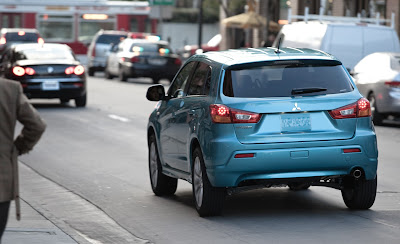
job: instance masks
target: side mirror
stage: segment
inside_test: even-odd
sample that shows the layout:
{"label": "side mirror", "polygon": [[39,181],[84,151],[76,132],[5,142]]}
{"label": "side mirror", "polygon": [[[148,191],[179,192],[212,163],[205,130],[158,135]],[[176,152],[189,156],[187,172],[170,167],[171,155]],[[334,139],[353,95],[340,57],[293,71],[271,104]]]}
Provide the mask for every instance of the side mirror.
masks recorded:
{"label": "side mirror", "polygon": [[149,87],[146,94],[146,98],[150,101],[157,101],[164,100],[166,96],[165,93],[164,86],[162,85],[154,85],[150,87]]}

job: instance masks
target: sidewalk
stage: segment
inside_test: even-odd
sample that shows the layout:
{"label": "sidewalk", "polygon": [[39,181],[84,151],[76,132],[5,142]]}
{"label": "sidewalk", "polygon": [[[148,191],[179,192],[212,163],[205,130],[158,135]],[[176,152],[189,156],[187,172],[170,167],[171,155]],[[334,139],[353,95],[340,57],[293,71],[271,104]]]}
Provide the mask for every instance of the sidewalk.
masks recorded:
{"label": "sidewalk", "polygon": [[22,221],[17,221],[15,217],[15,203],[11,202],[9,217],[6,229],[2,239],[2,244],[72,244],[77,244],[71,237],[66,234],[51,222],[22,200],[21,201]]}
{"label": "sidewalk", "polygon": [[150,243],[149,241],[139,238],[126,230],[100,209],[78,195],[50,180],[40,175],[25,164],[19,163],[21,207],[21,221],[17,221],[15,217],[15,202],[11,203],[8,222],[6,228],[1,244],[107,244],[146,244]]}

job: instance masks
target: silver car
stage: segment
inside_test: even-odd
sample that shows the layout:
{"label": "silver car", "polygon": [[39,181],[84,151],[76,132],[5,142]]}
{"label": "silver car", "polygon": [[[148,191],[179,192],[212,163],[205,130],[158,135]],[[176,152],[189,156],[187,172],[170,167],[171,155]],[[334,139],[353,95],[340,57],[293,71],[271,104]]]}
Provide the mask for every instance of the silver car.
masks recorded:
{"label": "silver car", "polygon": [[355,67],[352,73],[359,91],[370,100],[373,119],[374,124],[382,124],[383,120],[390,115],[396,116],[400,116],[400,53],[377,52],[364,57]]}
{"label": "silver car", "polygon": [[89,76],[93,76],[96,71],[104,71],[106,64],[107,57],[109,53],[110,47],[114,44],[118,44],[119,42],[127,37],[128,33],[124,31],[104,30],[100,30],[94,37],[88,49],[87,55],[88,59],[88,72]]}

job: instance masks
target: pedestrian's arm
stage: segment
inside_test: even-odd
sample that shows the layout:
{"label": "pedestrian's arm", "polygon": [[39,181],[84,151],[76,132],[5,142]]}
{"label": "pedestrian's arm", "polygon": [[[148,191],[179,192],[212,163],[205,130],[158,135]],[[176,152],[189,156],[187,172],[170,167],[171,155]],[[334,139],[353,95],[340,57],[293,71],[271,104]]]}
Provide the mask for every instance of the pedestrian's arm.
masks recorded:
{"label": "pedestrian's arm", "polygon": [[18,150],[20,155],[29,152],[39,140],[45,129],[46,125],[36,110],[29,102],[26,96],[23,94],[21,86],[18,86],[19,91],[18,94],[18,104],[17,119],[23,126],[21,133],[17,137],[14,143]]}

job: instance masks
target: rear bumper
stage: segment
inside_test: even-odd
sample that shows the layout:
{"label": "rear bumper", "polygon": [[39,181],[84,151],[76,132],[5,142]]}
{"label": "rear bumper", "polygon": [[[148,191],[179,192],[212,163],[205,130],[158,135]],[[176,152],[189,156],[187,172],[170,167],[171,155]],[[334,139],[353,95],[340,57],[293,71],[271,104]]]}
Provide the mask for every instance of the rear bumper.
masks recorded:
{"label": "rear bumper", "polygon": [[[80,97],[86,94],[86,83],[81,81],[70,83],[61,83],[60,81],[59,90],[43,90],[41,84],[42,83],[28,83],[28,86],[23,88],[23,90],[25,94],[28,98],[43,98],[50,99],[54,98],[67,99],[72,99]],[[75,85],[78,84],[80,85]]]}
{"label": "rear bumper", "polygon": [[[205,148],[205,161],[208,178],[213,186],[218,187],[237,187],[241,182],[251,180],[269,180],[279,182],[283,179],[290,179],[312,177],[322,177],[350,175],[351,171],[356,168],[362,168],[366,179],[374,179],[376,175],[378,163],[378,154],[375,134],[371,129],[365,130],[360,128],[352,139],[342,140],[285,143],[273,144],[243,144],[239,143],[234,135],[232,136],[212,140],[208,147]],[[254,157],[248,158],[235,158],[235,155],[240,153],[254,153]],[[351,148],[358,148],[362,152],[348,153],[344,153],[342,149],[348,149]]]}

